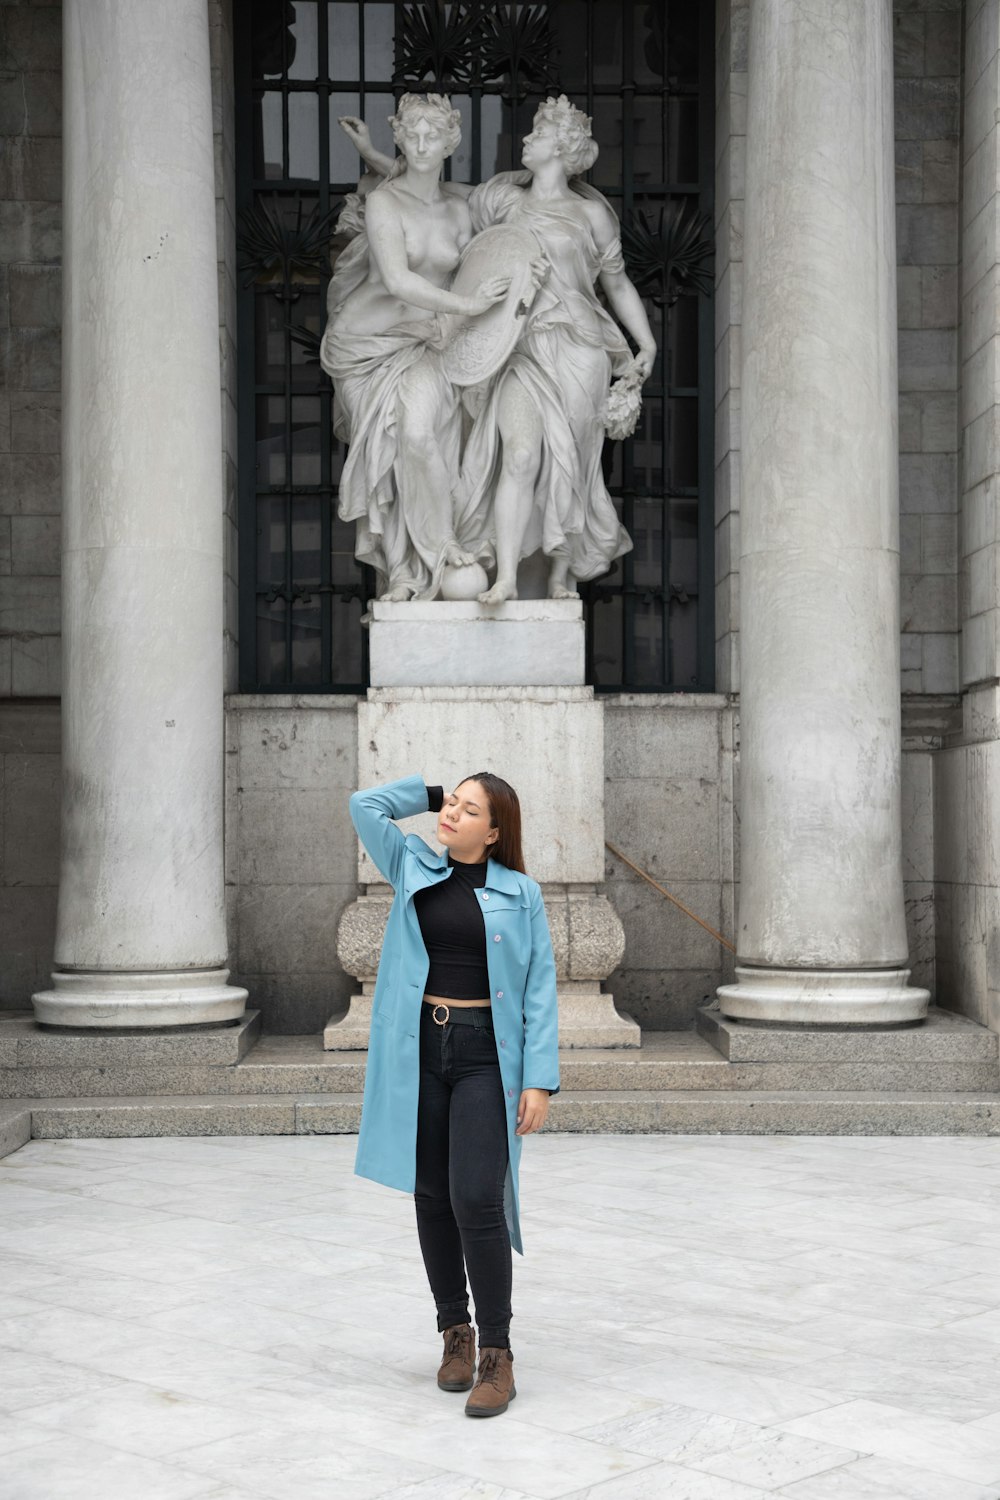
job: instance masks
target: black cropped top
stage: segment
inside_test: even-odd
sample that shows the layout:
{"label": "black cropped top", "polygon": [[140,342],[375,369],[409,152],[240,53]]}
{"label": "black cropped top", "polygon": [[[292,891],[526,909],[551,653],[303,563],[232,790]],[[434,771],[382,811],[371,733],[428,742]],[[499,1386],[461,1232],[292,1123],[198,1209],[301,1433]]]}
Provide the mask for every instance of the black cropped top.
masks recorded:
{"label": "black cropped top", "polygon": [[485,884],[488,862],[469,864],[455,861],[449,853],[448,860],[452,875],[414,895],[414,905],[430,963],[425,989],[428,994],[452,999],[489,1000],[490,992],[486,955],[485,924],[477,893]]}

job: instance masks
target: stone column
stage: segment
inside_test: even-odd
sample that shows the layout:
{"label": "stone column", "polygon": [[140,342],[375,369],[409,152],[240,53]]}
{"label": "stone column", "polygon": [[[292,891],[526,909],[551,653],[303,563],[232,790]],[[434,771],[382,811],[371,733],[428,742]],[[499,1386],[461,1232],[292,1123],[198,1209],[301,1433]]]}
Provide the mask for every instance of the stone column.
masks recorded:
{"label": "stone column", "polygon": [[223,572],[217,270],[208,22],[206,0],[64,0],[63,613],[63,737],[62,852],[53,988],[32,997],[37,1020],[48,1024],[90,1027],[148,1027],[227,1021],[242,1015],[247,991],[227,985],[223,860]]}
{"label": "stone column", "polygon": [[718,990],[722,1012],[733,1017],[808,1024],[900,1023],[924,1016],[929,992],[909,987],[901,863],[896,311],[891,0],[753,0],[749,48],[742,378],[741,663],[741,875],[736,982]]}

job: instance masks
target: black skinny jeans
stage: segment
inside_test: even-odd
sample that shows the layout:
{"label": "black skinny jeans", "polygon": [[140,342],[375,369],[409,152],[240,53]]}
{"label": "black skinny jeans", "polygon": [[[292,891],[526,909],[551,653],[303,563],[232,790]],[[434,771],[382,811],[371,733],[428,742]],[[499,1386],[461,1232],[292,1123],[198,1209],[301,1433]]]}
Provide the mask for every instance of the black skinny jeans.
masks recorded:
{"label": "black skinny jeans", "polygon": [[480,1347],[509,1347],[512,1276],[511,1242],[503,1208],[503,1191],[508,1158],[505,1101],[490,1007],[469,1009],[477,1024],[435,1023],[430,1005],[421,1000],[420,1071],[415,1191],[414,1196],[419,1240],[430,1287],[436,1303],[438,1331],[470,1320],[466,1268],[474,1300]]}

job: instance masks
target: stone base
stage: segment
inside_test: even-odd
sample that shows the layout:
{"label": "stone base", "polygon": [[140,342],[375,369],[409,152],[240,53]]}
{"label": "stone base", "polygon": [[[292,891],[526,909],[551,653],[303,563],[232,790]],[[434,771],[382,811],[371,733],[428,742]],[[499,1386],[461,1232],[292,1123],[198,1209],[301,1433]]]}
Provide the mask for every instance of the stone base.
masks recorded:
{"label": "stone base", "polygon": [[719,1008],[723,1015],[750,1022],[799,1024],[804,1026],[889,1025],[921,1020],[926,1016],[930,999],[928,990],[908,986],[910,970],[833,971],[753,968],[736,965],[736,982],[717,989]]}
{"label": "stone base", "polygon": [[372,687],[583,685],[585,678],[585,637],[581,600],[516,599],[490,608],[475,602],[434,601],[423,603],[372,603],[369,648]]}
{"label": "stone base", "polygon": [[632,1017],[616,1010],[612,994],[602,991],[599,982],[581,981],[567,981],[558,985],[559,1031],[559,1050],[573,1048],[641,1048],[641,1029]]}
{"label": "stone base", "polygon": [[362,994],[352,994],[347,1014],[330,1017],[323,1030],[323,1050],[367,1051],[372,1013],[374,981],[364,981]]}
{"label": "stone base", "polygon": [[[599,982],[567,981],[559,984],[557,995],[559,1014],[559,1050],[574,1048],[641,1048],[641,1029],[631,1017],[616,1011],[612,995],[601,991]],[[352,996],[347,1015],[331,1018],[323,1029],[323,1050],[367,1050],[372,1009],[374,981],[365,981],[362,994]]]}
{"label": "stone base", "polygon": [[40,1024],[86,1029],[168,1027],[176,1025],[210,1025],[242,1018],[249,993],[245,989],[227,984],[228,968],[197,970],[134,972],[52,972],[53,989],[32,995],[35,1018]]}

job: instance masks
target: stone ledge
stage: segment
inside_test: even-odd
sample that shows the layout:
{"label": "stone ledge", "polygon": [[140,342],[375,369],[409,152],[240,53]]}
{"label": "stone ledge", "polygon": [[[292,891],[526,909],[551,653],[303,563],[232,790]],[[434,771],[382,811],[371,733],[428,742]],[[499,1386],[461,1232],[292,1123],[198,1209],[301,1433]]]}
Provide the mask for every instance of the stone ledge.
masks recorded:
{"label": "stone ledge", "polygon": [[248,1009],[236,1024],[184,1031],[161,1031],[150,1034],[137,1031],[103,1034],[81,1029],[44,1030],[35,1023],[32,1011],[14,1012],[0,1016],[0,1067],[5,1069],[36,1068],[74,1068],[131,1069],[145,1065],[230,1067],[245,1057],[261,1036],[260,1011]]}
{"label": "stone ledge", "polygon": [[[610,1092],[568,1097],[554,1111],[553,1129],[577,1133],[807,1134],[857,1136],[1000,1135],[1000,1097],[957,1095],[941,1092],[886,1096],[859,1091],[840,1093],[828,1091],[804,1095],[796,1092],[762,1091],[724,1095],[688,1092],[665,1095],[640,1095]],[[557,1107],[562,1094],[552,1104]]]}
{"label": "stone ledge", "polygon": [[[1000,1100],[995,1096],[973,1096],[934,1092],[889,1096],[864,1091],[799,1093],[779,1091],[728,1094],[688,1091],[673,1093],[603,1091],[555,1095],[545,1130],[558,1133],[727,1134],[737,1135],[784,1134],[863,1136],[1000,1136]],[[319,1096],[282,1096],[266,1100],[221,1101],[214,1097],[185,1096],[165,1101],[138,1096],[114,1103],[84,1098],[66,1100],[38,1099],[30,1101],[31,1137],[40,1139],[293,1134],[354,1134],[360,1121],[361,1095],[356,1094],[333,1100]]]}
{"label": "stone ledge", "polygon": [[916,1025],[884,1030],[790,1026],[755,1026],[723,1016],[716,1001],[696,1009],[696,1029],[731,1063],[790,1061],[900,1063],[910,1060],[928,1062],[992,1062],[995,1068],[1000,1054],[1000,1036],[968,1017],[931,1005],[926,1020]]}
{"label": "stone ledge", "polygon": [[[857,1091],[904,1094],[909,1092],[988,1093],[1000,1096],[1000,1072],[992,1062],[820,1062],[730,1063],[701,1041],[705,1056],[674,1043],[659,1047],[647,1032],[640,1049],[610,1048],[605,1040],[592,1048],[575,1046],[560,1051],[561,1092],[589,1091],[739,1093],[778,1089],[804,1095],[820,1090],[835,1093]],[[249,1060],[232,1067],[180,1067],[26,1068],[0,1071],[0,1100],[22,1100],[36,1097],[112,1099],[138,1096],[168,1099],[186,1096],[210,1096],[223,1100],[315,1094],[334,1098],[363,1091],[366,1064],[366,1050],[323,1050],[317,1037],[313,1056],[283,1061]]]}

